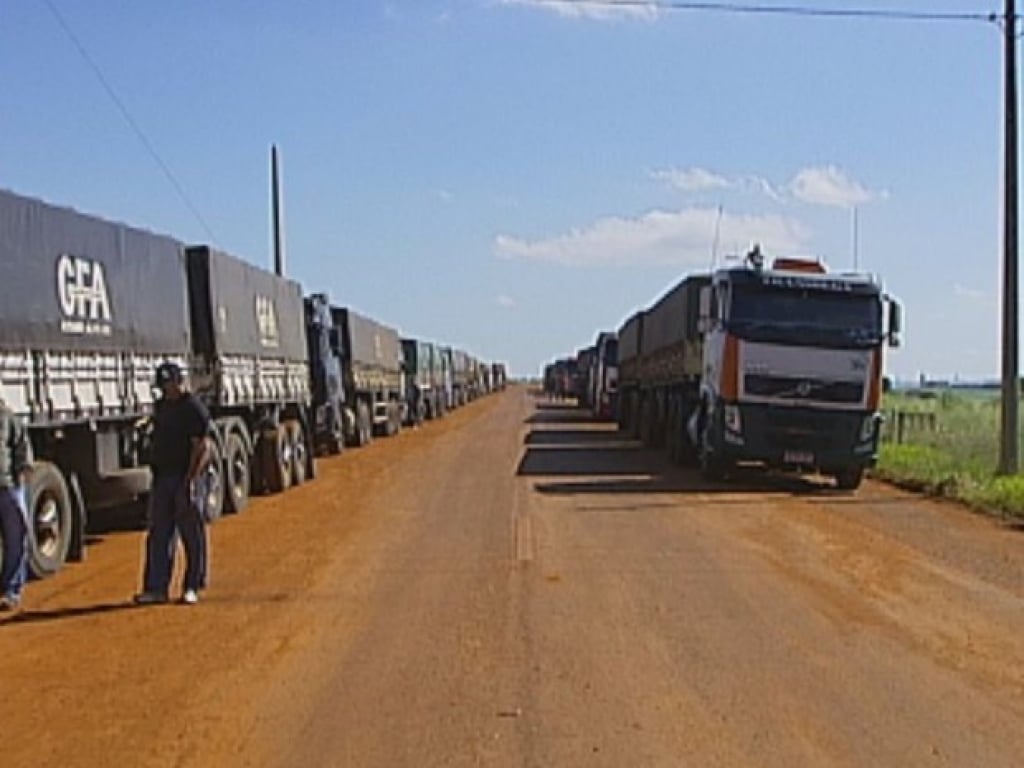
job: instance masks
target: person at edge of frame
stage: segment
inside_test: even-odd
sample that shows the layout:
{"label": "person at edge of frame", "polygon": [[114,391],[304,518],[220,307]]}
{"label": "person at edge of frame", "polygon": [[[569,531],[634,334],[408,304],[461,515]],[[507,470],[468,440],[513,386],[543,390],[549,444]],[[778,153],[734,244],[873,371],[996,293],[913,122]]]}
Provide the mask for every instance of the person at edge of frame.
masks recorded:
{"label": "person at edge of frame", "polygon": [[186,564],[181,603],[194,606],[207,582],[208,554],[205,501],[208,493],[206,468],[211,456],[212,421],[206,408],[185,386],[181,369],[176,363],[166,362],[157,367],[155,385],[161,392],[154,409],[150,464],[153,477],[149,505],[149,524],[146,542],[143,591],[134,596],[134,603],[145,605],[167,602],[178,534],[184,545]]}
{"label": "person at edge of frame", "polygon": [[22,590],[27,578],[29,527],[24,491],[26,475],[32,464],[32,449],[24,426],[4,401],[0,398],[0,539],[2,543],[2,567],[0,571],[0,612],[14,611],[21,605]]}

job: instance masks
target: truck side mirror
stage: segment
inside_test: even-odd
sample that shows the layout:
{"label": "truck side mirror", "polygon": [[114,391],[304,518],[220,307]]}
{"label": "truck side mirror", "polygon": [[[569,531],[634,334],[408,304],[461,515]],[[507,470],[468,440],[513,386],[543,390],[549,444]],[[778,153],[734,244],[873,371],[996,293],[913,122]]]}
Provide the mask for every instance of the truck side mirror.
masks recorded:
{"label": "truck side mirror", "polygon": [[902,330],[902,316],[900,304],[894,300],[890,299],[888,305],[888,342],[889,346],[895,348],[900,346],[900,334]]}
{"label": "truck side mirror", "polygon": [[711,308],[712,290],[710,286],[706,286],[701,288],[699,296],[699,305],[697,329],[699,333],[703,334],[711,329]]}

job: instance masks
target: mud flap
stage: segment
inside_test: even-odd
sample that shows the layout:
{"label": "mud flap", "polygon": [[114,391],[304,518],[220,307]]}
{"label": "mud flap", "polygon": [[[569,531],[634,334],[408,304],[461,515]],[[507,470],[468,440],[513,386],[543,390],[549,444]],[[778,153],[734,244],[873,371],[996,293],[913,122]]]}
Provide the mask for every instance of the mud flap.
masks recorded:
{"label": "mud flap", "polygon": [[85,558],[85,542],[88,517],[77,474],[70,471],[66,476],[66,480],[72,506],[73,523],[67,556],[67,560],[73,562],[82,562]]}

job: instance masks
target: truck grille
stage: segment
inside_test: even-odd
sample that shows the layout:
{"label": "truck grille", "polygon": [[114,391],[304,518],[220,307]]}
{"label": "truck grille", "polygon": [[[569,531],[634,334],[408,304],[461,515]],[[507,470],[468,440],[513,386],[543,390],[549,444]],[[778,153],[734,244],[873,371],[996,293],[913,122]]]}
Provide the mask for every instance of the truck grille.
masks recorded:
{"label": "truck grille", "polygon": [[744,377],[745,392],[750,395],[797,402],[808,402],[854,404],[862,402],[864,394],[864,384],[859,382],[835,381],[751,374]]}

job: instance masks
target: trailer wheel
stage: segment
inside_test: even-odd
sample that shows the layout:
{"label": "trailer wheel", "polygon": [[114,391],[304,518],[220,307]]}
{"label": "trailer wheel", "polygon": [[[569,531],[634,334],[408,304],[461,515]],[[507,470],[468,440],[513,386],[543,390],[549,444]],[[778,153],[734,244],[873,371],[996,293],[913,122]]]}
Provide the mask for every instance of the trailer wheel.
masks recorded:
{"label": "trailer wheel", "polygon": [[28,567],[33,576],[40,578],[54,574],[65,563],[73,533],[73,511],[67,484],[59,468],[48,462],[36,462],[28,472],[26,486],[26,502],[30,527],[29,538]]}
{"label": "trailer wheel", "polygon": [[225,441],[224,458],[224,504],[226,512],[237,514],[244,510],[248,503],[251,478],[250,463],[250,458],[241,437],[237,433],[231,432]]}
{"label": "trailer wheel", "polygon": [[850,491],[856,490],[859,486],[863,478],[863,467],[859,466],[852,466],[840,470],[834,474],[836,485],[839,490]]}
{"label": "trailer wheel", "polygon": [[292,479],[292,470],[291,449],[287,429],[284,424],[280,424],[274,429],[267,430],[263,433],[261,457],[262,472],[266,489],[270,493],[281,493],[290,487]]}
{"label": "trailer wheel", "polygon": [[222,515],[225,507],[225,472],[222,454],[218,445],[214,443],[211,449],[211,458],[204,472],[207,484],[205,506],[205,518],[208,523],[216,522]]}
{"label": "trailer wheel", "polygon": [[292,485],[299,485],[306,481],[308,457],[304,430],[301,423],[297,420],[289,420],[285,425],[288,443],[290,447]]}

